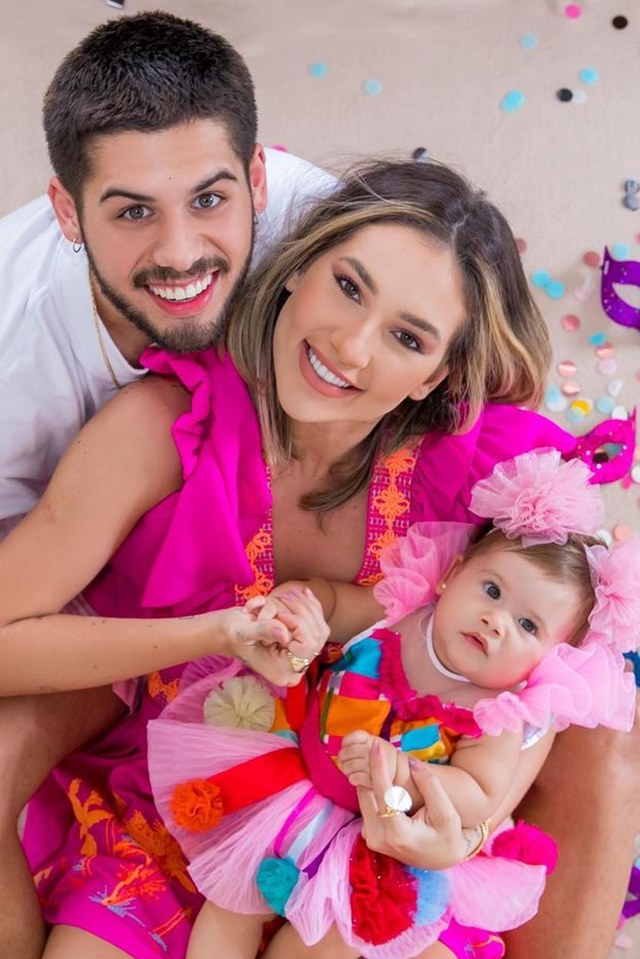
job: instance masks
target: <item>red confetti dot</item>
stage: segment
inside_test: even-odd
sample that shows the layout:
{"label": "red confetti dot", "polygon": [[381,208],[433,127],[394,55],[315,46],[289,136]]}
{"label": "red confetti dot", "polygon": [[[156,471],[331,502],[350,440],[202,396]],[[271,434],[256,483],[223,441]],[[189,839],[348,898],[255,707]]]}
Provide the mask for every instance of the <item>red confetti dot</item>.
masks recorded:
{"label": "red confetti dot", "polygon": [[565,7],[565,14],[567,18],[572,19],[577,19],[581,16],[582,12],[580,5],[576,4],[567,4]]}
{"label": "red confetti dot", "polygon": [[[579,329],[580,325],[580,318],[572,314],[568,314],[562,317],[561,323],[564,329],[570,332],[574,332]],[[638,379],[640,379],[640,370]]]}
{"label": "red confetti dot", "polygon": [[584,254],[583,259],[584,264],[589,267],[600,267],[600,255],[595,251],[589,251]]}
{"label": "red confetti dot", "polygon": [[525,240],[521,238],[516,238],[515,242],[518,250],[521,255],[527,250],[527,244]]}

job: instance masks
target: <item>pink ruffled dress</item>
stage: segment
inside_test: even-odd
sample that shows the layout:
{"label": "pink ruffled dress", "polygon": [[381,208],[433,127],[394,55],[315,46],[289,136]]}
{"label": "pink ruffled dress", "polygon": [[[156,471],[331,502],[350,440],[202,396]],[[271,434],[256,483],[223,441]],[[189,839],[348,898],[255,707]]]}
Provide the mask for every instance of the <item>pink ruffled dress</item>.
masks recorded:
{"label": "pink ruffled dress", "polygon": [[[403,671],[398,634],[387,629],[375,629],[345,646],[341,658],[323,670],[297,737],[287,722],[276,692],[241,668],[220,671],[214,662],[209,674],[188,685],[194,674],[185,675],[185,688],[157,721],[149,723],[149,759],[152,784],[159,812],[190,860],[189,872],[202,894],[221,907],[242,914],[278,913],[287,917],[309,947],[321,940],[335,923],[344,941],[367,959],[411,959],[436,940],[453,918],[463,924],[503,930],[522,924],[534,915],[544,885],[546,866],[488,853],[448,870],[435,873],[406,867],[392,858],[371,853],[362,839],[356,792],[335,764],[344,733],[359,727],[428,762],[447,763],[459,737],[482,735],[471,710],[428,696],[419,697],[410,687]],[[215,798],[217,824],[201,831],[205,782]],[[192,801],[185,809],[184,790]],[[208,668],[204,660],[197,673]]]}
{"label": "pink ruffled dress", "polygon": [[[76,925],[139,959],[183,958],[192,923],[202,902],[178,844],[165,828],[152,800],[147,764],[146,727],[176,695],[182,668],[170,668],[146,677],[139,690],[137,708],[107,735],[67,758],[47,780],[29,806],[24,841],[47,923]],[[244,602],[248,596],[270,590],[274,582],[269,475],[262,458],[259,428],[251,398],[229,359],[210,351],[181,357],[150,349],[144,360],[153,372],[177,377],[192,394],[191,409],[177,420],[172,432],[183,463],[184,486],[149,511],[139,522],[86,595],[90,605],[101,614],[143,617],[185,615]],[[414,450],[401,450],[376,466],[369,494],[365,549],[356,582],[373,584],[380,576],[379,557],[382,547],[405,534],[410,522],[439,519],[469,522],[470,487],[502,460],[538,446],[555,446],[564,453],[572,452],[576,439],[540,415],[507,406],[488,406],[470,432],[457,436],[428,433]],[[490,941],[479,932],[473,942]],[[470,940],[462,933],[466,949]]]}

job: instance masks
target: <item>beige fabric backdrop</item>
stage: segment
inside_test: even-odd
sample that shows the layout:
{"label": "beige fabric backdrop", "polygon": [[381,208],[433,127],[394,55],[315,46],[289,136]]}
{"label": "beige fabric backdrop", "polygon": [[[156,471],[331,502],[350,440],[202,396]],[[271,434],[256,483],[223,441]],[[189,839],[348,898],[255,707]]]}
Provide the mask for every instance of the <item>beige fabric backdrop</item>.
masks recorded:
{"label": "beige fabric backdrop", "polygon": [[[594,402],[618,389],[614,403],[628,412],[640,393],[640,332],[612,324],[599,307],[599,272],[582,264],[585,251],[626,243],[630,259],[640,259],[640,214],[622,206],[624,180],[640,177],[638,94],[640,90],[640,3],[636,0],[583,0],[578,18],[570,19],[563,0],[225,0],[165,0],[163,9],[196,19],[227,36],[245,56],[256,80],[261,120],[260,135],[266,145],[281,145],[337,172],[362,155],[384,151],[406,156],[419,147],[457,167],[486,189],[509,217],[516,235],[527,241],[524,263],[527,274],[543,269],[567,286],[566,295],[557,301],[535,291],[553,338],[556,362],[574,361],[578,396]],[[41,96],[58,61],[91,27],[119,13],[101,0],[3,0],[0,34],[0,214],[43,191],[49,172],[40,125]],[[609,530],[640,529],[640,485],[629,481],[607,489]],[[614,348],[616,371],[600,372],[590,336],[601,331]],[[594,409],[580,424],[569,425],[565,410],[550,415],[576,432],[586,432],[605,416]],[[522,91],[526,102],[512,114],[500,110],[501,99],[510,91]],[[581,328],[569,333],[560,322],[567,313],[579,316]],[[127,0],[126,13],[155,8],[159,3]],[[592,86],[579,79],[583,68],[597,69],[600,78]],[[572,90],[575,99],[563,103],[555,96],[560,87]],[[615,15],[627,15],[627,29],[615,30],[611,22]],[[558,389],[565,381],[554,364],[550,385]],[[533,34],[538,42],[533,50],[522,45],[521,37]],[[628,299],[640,306],[639,289],[627,290]],[[625,954],[640,956],[638,944]]]}

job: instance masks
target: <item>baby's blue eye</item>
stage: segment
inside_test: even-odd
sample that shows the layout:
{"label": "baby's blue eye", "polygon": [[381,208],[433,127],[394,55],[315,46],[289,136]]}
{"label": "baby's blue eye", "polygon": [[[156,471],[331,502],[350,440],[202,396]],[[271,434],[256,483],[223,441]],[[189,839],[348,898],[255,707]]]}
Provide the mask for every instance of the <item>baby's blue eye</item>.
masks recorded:
{"label": "baby's blue eye", "polygon": [[484,584],[484,589],[487,595],[492,599],[496,600],[500,598],[501,594],[500,588],[496,584],[492,582],[488,582]]}
{"label": "baby's blue eye", "polygon": [[537,627],[535,623],[531,620],[525,617],[521,617],[519,620],[520,625],[525,632],[535,635],[537,632]]}

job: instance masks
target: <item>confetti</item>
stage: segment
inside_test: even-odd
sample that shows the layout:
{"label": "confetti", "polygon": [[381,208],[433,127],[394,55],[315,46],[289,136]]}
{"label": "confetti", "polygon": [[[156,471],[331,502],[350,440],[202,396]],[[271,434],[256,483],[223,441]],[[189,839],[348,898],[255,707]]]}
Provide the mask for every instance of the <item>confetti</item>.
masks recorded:
{"label": "confetti", "polygon": [[568,88],[561,88],[556,91],[556,98],[562,102],[570,102],[573,98],[573,92]]}
{"label": "confetti", "polygon": [[595,85],[599,79],[599,73],[597,69],[587,67],[589,68],[583,68],[579,73],[579,78],[582,83],[589,85]]}
{"label": "confetti", "polygon": [[596,402],[596,407],[598,411],[608,416],[612,411],[615,405],[615,402],[613,398],[609,396],[601,396]]}
{"label": "confetti", "polygon": [[363,85],[363,89],[366,94],[372,96],[376,96],[380,94],[383,90],[383,86],[382,82],[378,79],[374,78],[369,78]]}
{"label": "confetti", "polygon": [[595,352],[596,356],[600,359],[604,360],[609,359],[614,356],[615,352],[615,348],[612,344],[607,342],[603,344],[596,347]]}
{"label": "confetti", "polygon": [[632,468],[630,476],[634,484],[640,485],[640,466],[637,465]]}
{"label": "confetti", "polygon": [[309,71],[310,75],[314,77],[319,78],[326,76],[328,72],[328,67],[326,63],[322,61],[317,61],[309,64]]}
{"label": "confetti", "polygon": [[562,298],[565,294],[565,288],[564,284],[558,281],[552,281],[545,286],[545,291],[548,296],[553,299],[557,299]]}
{"label": "confetti", "polygon": [[413,151],[412,155],[412,159],[418,162],[428,162],[428,154],[427,150],[423,147],[418,147]]}
{"label": "confetti", "polygon": [[587,100],[587,95],[585,91],[581,89],[572,90],[573,104],[584,104]]}
{"label": "confetti", "polygon": [[592,404],[590,400],[583,398],[581,398],[574,401],[571,405],[570,409],[581,412],[585,416],[591,412],[592,408]]}
{"label": "confetti", "polygon": [[607,391],[609,395],[613,397],[617,397],[621,391],[623,384],[623,380],[616,379],[611,381],[607,386]]}
{"label": "confetti", "polygon": [[[570,332],[576,332],[580,327],[580,321],[579,317],[573,314],[567,314],[561,318],[561,323],[564,329]],[[640,380],[640,371],[637,372],[638,379]]]}
{"label": "confetti", "polygon": [[628,244],[624,243],[617,243],[613,245],[610,251],[613,257],[618,260],[626,260],[630,258],[630,248]]}
{"label": "confetti", "polygon": [[599,346],[606,342],[606,335],[602,332],[598,332],[593,334],[588,337],[588,342],[592,345]]}
{"label": "confetti", "polygon": [[580,4],[567,4],[564,11],[565,15],[568,19],[579,19],[582,13],[582,10]]}
{"label": "confetti", "polygon": [[624,29],[628,26],[628,21],[627,17],[620,15],[613,17],[612,22],[613,28],[620,30]]}
{"label": "confetti", "polygon": [[534,286],[539,287],[546,287],[550,283],[552,279],[550,274],[546,271],[535,271],[531,276],[531,281]]}
{"label": "confetti", "polygon": [[599,253],[595,251],[587,251],[583,256],[583,262],[586,266],[590,267],[595,268],[600,266],[601,258]]}
{"label": "confetti", "polygon": [[522,255],[525,251],[526,253],[527,245],[526,241],[522,238],[516,238],[515,241],[518,252]]}
{"label": "confetti", "polygon": [[621,542],[629,538],[632,534],[632,529],[628,525],[624,524],[617,524],[612,531],[613,537],[617,542]]}
{"label": "confetti", "polygon": [[545,392],[545,407],[551,412],[562,412],[568,407],[568,401],[556,386],[549,386]]}
{"label": "confetti", "polygon": [[511,113],[516,111],[521,108],[525,101],[525,95],[520,91],[514,90],[507,93],[500,102],[500,109],[504,112]]}
{"label": "confetti", "polygon": [[535,34],[528,33],[522,35],[519,40],[519,44],[523,49],[532,50],[537,48],[538,44],[538,40]]}
{"label": "confetti", "polygon": [[570,397],[574,397],[579,396],[581,390],[579,385],[576,381],[568,380],[562,384],[561,391],[565,396]]}
{"label": "confetti", "polygon": [[563,377],[568,377],[574,375],[577,369],[576,363],[570,360],[558,362],[557,368],[559,375]]}
{"label": "confetti", "polygon": [[617,364],[614,358],[601,359],[596,365],[597,370],[601,375],[612,376],[617,370]]}

